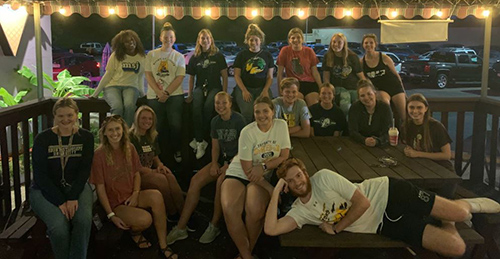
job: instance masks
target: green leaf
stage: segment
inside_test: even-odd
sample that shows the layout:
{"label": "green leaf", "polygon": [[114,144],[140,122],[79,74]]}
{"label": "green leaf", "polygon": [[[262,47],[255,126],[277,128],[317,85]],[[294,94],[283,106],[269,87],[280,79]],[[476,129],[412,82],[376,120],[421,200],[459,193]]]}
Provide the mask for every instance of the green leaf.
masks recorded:
{"label": "green leaf", "polygon": [[0,100],[0,107],[8,107],[8,105],[2,100]]}
{"label": "green leaf", "polygon": [[52,91],[56,88],[56,84],[57,84],[50,76],[44,73],[44,75],[43,76],[45,80],[48,84],[49,85],[45,84],[44,83],[44,88],[45,88]]}
{"label": "green leaf", "polygon": [[30,91],[28,90],[25,90],[18,92],[16,96],[15,95],[14,99],[17,104],[21,102],[23,97]]}
{"label": "green leaf", "polygon": [[4,87],[0,88],[0,95],[3,99],[4,103],[8,106],[12,106],[17,104],[17,103],[14,98]]}
{"label": "green leaf", "polygon": [[66,69],[62,71],[57,75],[57,79],[60,81],[67,78],[71,78],[72,77],[70,73],[70,72]]}

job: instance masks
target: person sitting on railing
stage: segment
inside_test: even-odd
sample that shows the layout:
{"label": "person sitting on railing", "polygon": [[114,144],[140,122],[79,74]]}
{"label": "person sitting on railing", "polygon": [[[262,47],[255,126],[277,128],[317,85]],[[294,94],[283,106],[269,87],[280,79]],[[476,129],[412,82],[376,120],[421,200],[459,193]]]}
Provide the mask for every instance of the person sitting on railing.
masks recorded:
{"label": "person sitting on railing", "polygon": [[201,189],[211,182],[216,181],[216,191],[214,201],[214,210],[212,219],[204,233],[199,240],[200,243],[211,243],[220,233],[218,223],[222,215],[222,209],[220,201],[220,188],[229,164],[238,151],[238,141],[241,131],[246,124],[244,117],[240,114],[231,110],[232,103],[231,96],[225,92],[221,91],[215,95],[215,109],[219,115],[212,119],[211,124],[212,150],[212,162],[207,165],[195,174],[191,180],[186,199],[186,203],[182,212],[178,225],[172,229],[167,237],[167,242],[170,244],[188,237],[187,228],[187,224],[199,201]]}
{"label": "person sitting on railing", "polygon": [[343,133],[347,133],[347,123],[345,115],[341,109],[335,104],[334,99],[335,93],[335,89],[333,85],[329,83],[324,83],[320,89],[320,103],[315,104],[309,107],[311,113],[311,117],[310,121],[311,125],[311,136],[339,136]]}
{"label": "person sitting on railing", "polygon": [[140,171],[142,167],[138,155],[127,134],[128,128],[124,120],[118,115],[113,115],[105,119],[99,131],[99,135],[101,143],[95,154],[92,167],[90,182],[96,185],[96,189],[99,200],[109,219],[117,227],[124,230],[130,230],[133,240],[139,248],[144,249],[151,247],[151,244],[141,233],[154,222],[160,248],[160,254],[166,258],[178,258],[166,244],[167,228],[167,221],[165,207],[162,195],[157,189],[141,190],[141,176]]}
{"label": "person sitting on railing", "polygon": [[[455,227],[454,223],[463,221],[472,217],[471,213],[500,213],[500,204],[490,198],[480,198],[449,200],[433,193],[420,188],[405,180],[390,178],[385,176],[366,180],[361,183],[352,183],[339,174],[327,169],[322,169],[310,177],[302,161],[295,158],[285,160],[276,173],[280,178],[274,189],[266,214],[264,230],[266,234],[273,236],[284,234],[290,232],[307,224],[316,225],[323,231],[331,235],[344,235],[340,232],[366,233],[379,234],[394,239],[401,240],[415,247],[422,247],[448,257],[460,257],[466,252],[466,245]],[[297,197],[290,211],[283,218],[277,219],[278,201],[281,192],[290,192]]]}
{"label": "person sitting on railing", "polygon": [[144,84],[144,77],[145,51],[141,41],[136,32],[129,30],[123,30],[112,39],[112,46],[113,52],[109,59],[106,67],[106,71],[92,97],[97,98],[100,91],[104,89],[104,98],[111,108],[111,113],[122,116],[129,126],[133,123],[134,115],[136,107],[136,102],[139,96],[143,96]]}
{"label": "person sitting on railing", "polygon": [[54,126],[37,135],[33,145],[33,158],[34,180],[29,196],[32,209],[36,214],[47,226],[47,231],[55,258],[60,259],[87,258],[87,249],[91,230],[92,218],[92,191],[87,181],[90,173],[94,149],[93,135],[87,130],[78,128],[78,114],[79,110],[75,101],[69,98],[61,98],[53,105]]}
{"label": "person sitting on railing", "polygon": [[376,99],[376,91],[372,83],[367,80],[359,80],[357,88],[358,98],[359,100],[352,105],[349,111],[348,121],[349,133],[354,140],[367,146],[372,147],[388,144],[388,131],[392,123],[393,115],[390,106],[384,102],[380,101]]}
{"label": "person sitting on railing", "polygon": [[280,83],[280,90],[283,96],[278,97],[273,100],[273,103],[275,107],[275,118],[283,119],[287,122],[289,129],[289,133],[291,137],[297,137],[306,138],[310,136],[310,114],[305,101],[302,99],[298,99],[299,89],[299,82],[296,78],[290,77],[286,77]]}
{"label": "person sitting on railing", "polygon": [[131,128],[129,134],[130,141],[134,146],[139,156],[142,165],[141,174],[141,189],[155,189],[161,192],[165,203],[166,209],[168,213],[170,222],[177,220],[184,206],[184,196],[175,176],[168,167],[163,164],[159,158],[159,155],[161,151],[157,139],[158,134],[156,130],[157,120],[156,115],[151,107],[143,105],[136,111],[134,123]]}
{"label": "person sitting on railing", "polygon": [[453,172],[455,171],[451,162],[451,146],[450,144],[452,141],[446,129],[442,123],[431,117],[431,112],[426,98],[421,94],[412,94],[407,101],[407,115],[403,126],[402,135],[402,142],[407,145],[404,150],[405,155],[409,157],[419,157],[431,159]]}

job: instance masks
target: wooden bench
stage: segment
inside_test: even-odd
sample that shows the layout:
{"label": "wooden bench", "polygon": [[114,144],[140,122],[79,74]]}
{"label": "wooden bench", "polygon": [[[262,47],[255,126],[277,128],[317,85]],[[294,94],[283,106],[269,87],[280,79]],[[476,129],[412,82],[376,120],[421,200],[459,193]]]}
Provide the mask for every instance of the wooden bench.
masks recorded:
{"label": "wooden bench", "polygon": [[[486,252],[489,258],[500,258],[500,251],[494,239],[494,234],[497,233],[498,229],[500,225],[500,213],[492,214],[478,213],[473,215],[472,222],[474,227],[477,232],[485,238],[485,244],[484,244]],[[464,198],[474,198],[479,197],[478,195],[462,186],[458,186],[456,191],[455,198],[459,199]]]}
{"label": "wooden bench", "polygon": [[[317,226],[307,225],[301,229],[297,229],[289,233],[280,236],[280,242],[281,246],[290,247],[301,247],[337,249],[350,248],[406,248],[410,246],[404,242],[391,239],[382,235],[342,232],[337,235],[330,235],[321,231]],[[457,223],[456,225],[459,233],[467,245],[473,247],[473,258],[484,258],[484,254],[482,251],[482,245],[485,241],[484,238],[471,228],[464,223]]]}

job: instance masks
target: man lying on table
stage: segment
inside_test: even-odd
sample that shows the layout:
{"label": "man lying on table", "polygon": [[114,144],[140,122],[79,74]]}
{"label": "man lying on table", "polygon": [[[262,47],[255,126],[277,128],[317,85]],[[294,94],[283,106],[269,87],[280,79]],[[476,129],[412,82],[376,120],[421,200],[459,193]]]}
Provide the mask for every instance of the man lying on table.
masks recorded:
{"label": "man lying on table", "polygon": [[[419,188],[407,181],[384,177],[370,179],[358,184],[354,184],[335,172],[325,169],[319,171],[310,178],[303,163],[298,159],[292,158],[284,161],[277,173],[280,179],[275,188],[266,214],[264,230],[266,234],[274,236],[290,232],[307,224],[318,225],[325,232],[332,235],[345,231],[357,233],[377,233],[395,239],[401,240],[411,245],[425,248],[445,256],[457,257],[465,254],[466,245],[455,228],[454,222],[460,222],[472,218],[471,213],[500,213],[500,204],[488,198],[449,200]],[[298,197],[293,204],[291,209],[283,218],[277,219],[278,199],[282,191],[286,192],[290,191],[294,196]]]}

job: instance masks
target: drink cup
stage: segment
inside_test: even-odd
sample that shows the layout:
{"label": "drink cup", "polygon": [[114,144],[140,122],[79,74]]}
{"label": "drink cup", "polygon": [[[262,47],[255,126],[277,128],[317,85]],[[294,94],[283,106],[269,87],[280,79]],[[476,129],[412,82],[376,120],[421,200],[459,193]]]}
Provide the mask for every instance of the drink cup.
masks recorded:
{"label": "drink cup", "polygon": [[395,146],[399,145],[398,144],[398,138],[399,132],[397,128],[395,127],[391,127],[388,132],[390,145]]}

